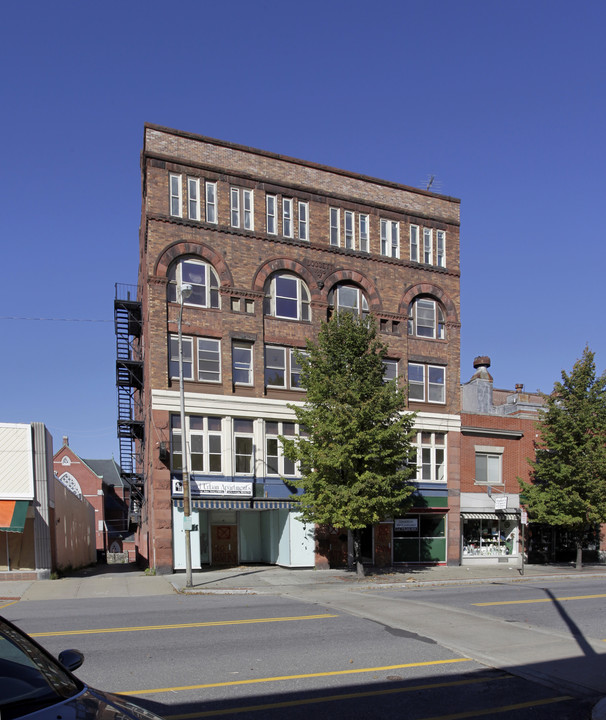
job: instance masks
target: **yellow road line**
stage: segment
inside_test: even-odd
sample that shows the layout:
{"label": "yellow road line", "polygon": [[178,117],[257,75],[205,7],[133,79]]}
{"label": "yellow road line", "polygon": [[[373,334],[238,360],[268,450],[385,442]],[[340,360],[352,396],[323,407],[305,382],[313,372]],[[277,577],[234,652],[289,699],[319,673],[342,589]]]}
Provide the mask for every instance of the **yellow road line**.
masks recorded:
{"label": "yellow road line", "polygon": [[177,629],[207,627],[217,627],[221,626],[294,621],[320,619],[335,618],[339,615],[329,614],[286,617],[262,618],[192,623],[160,625],[139,626],[112,628],[104,628],[30,633],[31,637],[44,637],[93,634],[147,631],[156,630]]}
{"label": "yellow road line", "polygon": [[264,683],[303,679],[385,671],[406,668],[422,667],[465,662],[472,662],[467,657],[446,660],[421,662],[357,669],[350,669],[284,676],[279,676],[263,678],[237,680],[203,684],[132,691],[123,691],[114,694],[123,695],[137,695],[213,688]]}
{"label": "yellow road line", "polygon": [[[403,693],[437,689],[482,683],[491,680],[513,679],[513,676],[503,675],[492,678],[479,678],[418,685],[403,688],[401,687],[352,693],[336,694],[322,697],[306,698],[296,700],[223,709],[176,715],[165,715],[166,720],[192,720],[196,718],[212,717],[264,710],[270,710],[329,702],[339,702],[345,700],[389,695]],[[482,714],[490,715],[494,712],[504,712],[505,710],[489,708],[480,712],[472,711],[467,715],[461,714],[439,718],[428,718],[424,720],[444,720],[458,718],[472,717]],[[570,697],[546,700],[529,703],[529,706],[570,699]],[[508,710],[516,706],[508,706]]]}
{"label": "yellow road line", "polygon": [[19,602],[19,599],[15,599],[2,605],[0,605],[0,609],[2,609],[18,602]]}
{"label": "yellow road line", "polygon": [[606,594],[596,594],[594,595],[578,596],[562,597],[553,599],[551,598],[529,599],[525,600],[499,601],[495,602],[473,603],[474,606],[494,606],[499,605],[520,604],[543,603],[551,603],[556,601],[560,602],[574,600],[605,598]]}

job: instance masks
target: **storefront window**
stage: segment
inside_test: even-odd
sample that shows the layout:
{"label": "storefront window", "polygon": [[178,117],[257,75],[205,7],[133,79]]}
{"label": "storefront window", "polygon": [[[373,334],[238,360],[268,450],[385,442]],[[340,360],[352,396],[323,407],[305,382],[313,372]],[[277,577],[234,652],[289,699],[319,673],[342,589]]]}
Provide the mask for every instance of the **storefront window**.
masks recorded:
{"label": "storefront window", "polygon": [[518,533],[516,520],[512,518],[504,519],[495,517],[493,518],[464,518],[463,529],[463,555],[468,557],[481,556],[506,556],[518,553],[517,546]]}
{"label": "storefront window", "polygon": [[444,515],[433,514],[421,515],[407,515],[406,517],[394,520],[393,543],[394,562],[446,562],[446,520]]}

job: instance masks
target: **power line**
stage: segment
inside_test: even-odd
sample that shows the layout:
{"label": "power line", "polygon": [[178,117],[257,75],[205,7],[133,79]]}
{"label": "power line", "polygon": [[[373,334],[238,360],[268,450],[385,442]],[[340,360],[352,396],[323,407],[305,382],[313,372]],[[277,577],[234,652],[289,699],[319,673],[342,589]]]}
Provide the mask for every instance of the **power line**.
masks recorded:
{"label": "power line", "polygon": [[79,322],[102,323],[112,323],[114,320],[105,320],[82,318],[53,318],[31,317],[9,316],[0,316],[0,320],[34,321],[53,322],[55,321],[60,322]]}

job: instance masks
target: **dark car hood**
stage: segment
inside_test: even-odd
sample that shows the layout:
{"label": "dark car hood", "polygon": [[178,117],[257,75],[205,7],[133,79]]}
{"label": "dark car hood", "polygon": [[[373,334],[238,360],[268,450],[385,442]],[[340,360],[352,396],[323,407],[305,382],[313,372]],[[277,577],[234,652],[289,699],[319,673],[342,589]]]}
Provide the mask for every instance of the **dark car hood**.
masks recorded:
{"label": "dark car hood", "polygon": [[138,706],[134,705],[124,698],[89,688],[86,688],[78,694],[62,702],[53,705],[23,717],[33,720],[125,720],[162,720],[156,715]]}

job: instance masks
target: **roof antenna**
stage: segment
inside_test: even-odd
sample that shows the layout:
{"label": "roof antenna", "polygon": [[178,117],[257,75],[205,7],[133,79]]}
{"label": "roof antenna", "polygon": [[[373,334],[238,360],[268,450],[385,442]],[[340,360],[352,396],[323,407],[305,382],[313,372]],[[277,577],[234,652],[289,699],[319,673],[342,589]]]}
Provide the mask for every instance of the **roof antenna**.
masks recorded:
{"label": "roof antenna", "polygon": [[427,184],[426,190],[429,191],[431,187],[433,184],[435,177],[434,175],[431,175]]}

